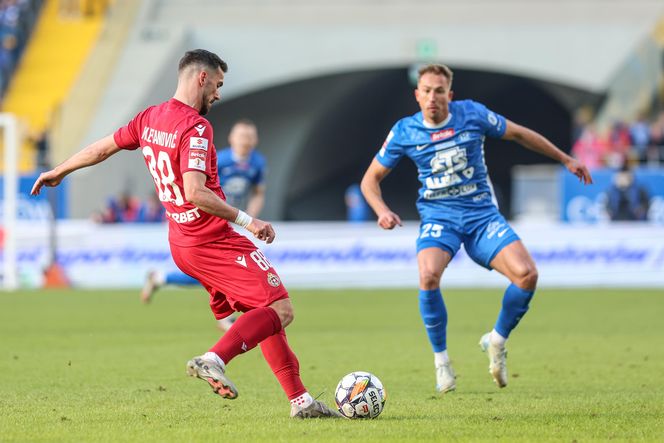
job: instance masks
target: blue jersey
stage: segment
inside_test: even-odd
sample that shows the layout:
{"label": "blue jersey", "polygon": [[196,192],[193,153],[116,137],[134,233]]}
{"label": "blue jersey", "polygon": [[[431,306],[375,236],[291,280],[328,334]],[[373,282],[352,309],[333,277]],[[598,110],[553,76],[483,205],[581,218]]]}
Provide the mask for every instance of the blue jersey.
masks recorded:
{"label": "blue jersey", "polygon": [[485,136],[501,138],[506,130],[506,121],[504,117],[489,110],[482,104],[469,100],[449,102],[449,116],[445,121],[434,127],[423,121],[423,117],[421,112],[400,120],[394,125],[376,158],[382,165],[390,169],[396,166],[402,157],[407,156],[414,162],[418,169],[419,179],[422,185],[417,202],[417,207],[422,220],[435,219],[441,214],[456,210],[481,209],[490,206],[495,208],[496,204],[484,159],[484,144]]}
{"label": "blue jersey", "polygon": [[266,160],[260,153],[255,150],[251,152],[247,160],[238,160],[229,147],[218,151],[218,170],[220,183],[229,204],[240,209],[246,209],[251,194],[254,187],[264,184],[266,168]]}

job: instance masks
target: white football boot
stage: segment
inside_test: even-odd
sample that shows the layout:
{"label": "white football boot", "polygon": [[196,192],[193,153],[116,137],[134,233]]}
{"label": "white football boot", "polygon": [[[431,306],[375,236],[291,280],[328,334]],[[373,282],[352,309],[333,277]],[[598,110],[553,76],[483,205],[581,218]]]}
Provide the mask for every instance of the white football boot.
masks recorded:
{"label": "white football boot", "polygon": [[320,418],[345,418],[337,411],[330,408],[325,404],[315,399],[309,406],[305,407],[293,404],[291,406],[290,417],[299,419]]}
{"label": "white football boot", "polygon": [[506,361],[507,355],[507,351],[504,346],[492,344],[490,340],[490,332],[483,335],[480,340],[479,345],[482,351],[487,353],[490,362],[489,371],[494,381],[498,387],[503,388],[507,386],[508,379]]}
{"label": "white football boot", "polygon": [[199,378],[205,381],[210,385],[214,392],[224,398],[231,399],[237,398],[238,392],[234,385],[225,375],[225,368],[217,362],[203,358],[203,356],[199,356],[191,359],[187,364],[187,368],[186,372],[190,376]]}
{"label": "white football boot", "polygon": [[450,362],[445,363],[436,367],[436,383],[437,381],[436,390],[443,394],[452,391],[456,390],[456,377],[453,369]]}

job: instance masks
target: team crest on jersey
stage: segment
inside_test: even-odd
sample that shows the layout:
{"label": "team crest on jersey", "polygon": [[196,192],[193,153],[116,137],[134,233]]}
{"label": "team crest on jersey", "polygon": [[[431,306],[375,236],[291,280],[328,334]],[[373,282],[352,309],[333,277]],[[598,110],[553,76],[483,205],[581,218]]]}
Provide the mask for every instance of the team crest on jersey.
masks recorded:
{"label": "team crest on jersey", "polygon": [[267,280],[270,285],[274,287],[278,287],[281,283],[279,277],[276,275],[272,273],[268,272],[267,276]]}
{"label": "team crest on jersey", "polygon": [[205,125],[201,124],[198,125],[193,128],[198,132],[199,136],[203,136],[202,135],[205,130]]}
{"label": "team crest on jersey", "polygon": [[454,128],[450,128],[435,132],[431,134],[431,140],[434,142],[452,137],[455,133]]}
{"label": "team crest on jersey", "polygon": [[194,149],[199,150],[208,151],[208,139],[200,137],[190,137],[190,149]]}

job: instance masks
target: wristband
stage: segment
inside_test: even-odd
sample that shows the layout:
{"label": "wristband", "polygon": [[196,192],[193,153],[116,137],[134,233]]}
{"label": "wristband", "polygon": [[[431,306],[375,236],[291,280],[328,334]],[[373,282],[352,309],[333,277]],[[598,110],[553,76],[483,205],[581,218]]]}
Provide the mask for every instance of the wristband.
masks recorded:
{"label": "wristband", "polygon": [[243,211],[238,209],[238,213],[234,223],[245,228],[253,221],[253,218]]}

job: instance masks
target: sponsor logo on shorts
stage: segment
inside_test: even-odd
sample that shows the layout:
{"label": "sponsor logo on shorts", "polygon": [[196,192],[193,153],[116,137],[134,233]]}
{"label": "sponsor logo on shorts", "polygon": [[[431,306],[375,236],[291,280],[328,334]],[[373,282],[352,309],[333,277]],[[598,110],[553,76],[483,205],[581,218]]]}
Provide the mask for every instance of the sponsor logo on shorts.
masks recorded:
{"label": "sponsor logo on shorts", "polygon": [[509,228],[505,228],[505,229],[498,233],[497,236],[498,238],[502,238],[506,232],[507,232]]}
{"label": "sponsor logo on shorts", "polygon": [[235,261],[236,263],[246,268],[247,267],[246,260],[245,256],[243,255],[239,256],[235,259]]}
{"label": "sponsor logo on shorts", "polygon": [[267,276],[267,280],[270,285],[274,287],[278,287],[281,283],[279,277],[276,275],[272,273],[268,272]]}
{"label": "sponsor logo on shorts", "polygon": [[[487,239],[492,239],[505,224],[504,223],[495,221],[496,222],[491,222],[487,227]],[[505,228],[498,236],[498,237],[502,237],[504,234],[508,229],[509,228]]]}

